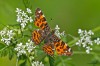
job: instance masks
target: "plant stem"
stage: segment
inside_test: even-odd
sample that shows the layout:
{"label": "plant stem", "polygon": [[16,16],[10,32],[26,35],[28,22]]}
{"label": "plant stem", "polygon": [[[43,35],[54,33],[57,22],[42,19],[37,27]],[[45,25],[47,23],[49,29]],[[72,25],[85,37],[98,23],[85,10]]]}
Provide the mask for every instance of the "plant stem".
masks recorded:
{"label": "plant stem", "polygon": [[16,66],[18,66],[18,59],[17,57]]}
{"label": "plant stem", "polygon": [[[79,52],[81,51],[74,51],[73,55],[74,54],[87,54],[87,53],[83,51]],[[96,55],[98,55],[99,57],[100,53],[90,52],[89,54],[98,56]]]}
{"label": "plant stem", "polygon": [[92,30],[94,32],[95,32],[100,30],[100,26],[97,27]]}
{"label": "plant stem", "polygon": [[32,65],[32,61],[30,59],[30,55],[27,51],[27,58],[30,65],[31,66]]}
{"label": "plant stem", "polygon": [[[74,51],[74,54],[86,54],[86,52],[80,51],[82,52],[78,51]],[[88,54],[93,54],[94,56],[95,52],[91,52]]]}

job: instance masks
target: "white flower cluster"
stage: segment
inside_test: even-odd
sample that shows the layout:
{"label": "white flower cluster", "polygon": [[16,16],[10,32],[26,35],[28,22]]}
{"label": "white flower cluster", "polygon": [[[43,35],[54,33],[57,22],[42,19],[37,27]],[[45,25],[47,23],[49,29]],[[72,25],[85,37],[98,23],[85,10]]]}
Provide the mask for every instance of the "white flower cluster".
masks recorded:
{"label": "white flower cluster", "polygon": [[22,28],[26,28],[25,27],[28,22],[33,22],[32,16],[31,18],[30,16],[28,15],[32,13],[30,9],[28,8],[27,7],[26,12],[21,10],[22,9],[16,8],[17,16],[17,22],[19,22]]}
{"label": "white flower cluster", "polygon": [[22,55],[22,54],[26,54],[25,45],[24,45],[21,43],[17,44],[17,47],[14,49],[17,51],[17,55],[18,57]]}
{"label": "white flower cluster", "polygon": [[31,53],[36,46],[33,46],[33,42],[29,39],[27,43],[26,41],[26,50],[29,52],[27,53]]}
{"label": "white flower cluster", "polygon": [[22,54],[27,55],[27,51],[29,55],[35,48],[35,46],[33,46],[33,42],[30,40],[28,40],[28,43],[27,41],[25,45],[22,43],[17,44],[16,48],[14,49],[17,51],[17,55],[18,57],[22,55]]}
{"label": "white flower cluster", "polygon": [[80,34],[80,39],[79,39],[77,43],[76,41],[76,45],[84,47],[86,49],[86,53],[89,54],[90,52],[91,49],[92,51],[91,45],[92,47],[94,42],[98,44],[100,44],[100,39],[95,40],[93,41],[91,40],[91,36],[95,34],[90,30],[88,32],[87,30],[83,30],[79,29],[78,32],[79,36]]}
{"label": "white flower cluster", "polygon": [[32,66],[43,66],[45,65],[41,63],[43,62],[36,61],[33,61],[32,64]]}
{"label": "white flower cluster", "polygon": [[60,38],[62,37],[60,36],[65,36],[65,32],[64,30],[61,34],[59,31],[60,27],[59,29],[58,25],[56,25],[55,30],[55,35]]}
{"label": "white flower cluster", "polygon": [[1,41],[4,42],[8,47],[10,45],[11,41],[12,37],[13,39],[14,34],[13,30],[9,30],[6,26],[4,29],[0,31]]}
{"label": "white flower cluster", "polygon": [[28,43],[27,41],[25,45],[21,43],[17,44],[17,45],[15,49],[17,51],[17,55],[18,57],[24,54],[25,55],[27,55],[25,56],[30,55],[28,56],[31,63],[32,66],[43,66],[45,65],[41,63],[43,62],[36,61],[32,61],[34,60],[34,55],[33,57],[34,51],[33,51],[36,47],[37,46],[33,46],[33,43],[29,38]]}

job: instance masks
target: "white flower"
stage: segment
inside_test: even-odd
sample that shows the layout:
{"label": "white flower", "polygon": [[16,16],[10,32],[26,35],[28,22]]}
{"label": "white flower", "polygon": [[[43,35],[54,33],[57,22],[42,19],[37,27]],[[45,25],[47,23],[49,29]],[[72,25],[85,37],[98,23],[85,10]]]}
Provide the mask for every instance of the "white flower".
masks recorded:
{"label": "white flower", "polygon": [[19,14],[20,14],[22,10],[18,8],[16,8],[16,12]]}
{"label": "white flower", "polygon": [[59,30],[60,29],[57,24],[55,28],[57,30]]}
{"label": "white flower", "polygon": [[28,7],[27,10],[28,13],[32,13],[30,9]]}
{"label": "white flower", "polygon": [[84,36],[89,36],[87,30],[84,30]]}
{"label": "white flower", "polygon": [[82,44],[84,48],[87,46],[87,42],[83,42]]}
{"label": "white flower", "polygon": [[7,35],[10,37],[8,38],[13,38],[14,32],[13,34],[13,30],[8,30]]}
{"label": "white flower", "polygon": [[30,40],[29,39],[27,43],[26,41],[26,50],[30,53],[34,50],[35,46],[33,46],[33,42]]}
{"label": "white flower", "polygon": [[91,36],[87,36],[84,40],[87,44],[92,45],[93,45],[93,41],[91,40]]}
{"label": "white flower", "polygon": [[93,49],[89,47],[86,47],[86,53],[89,54],[91,52],[89,51]]}
{"label": "white flower", "polygon": [[55,30],[55,35],[60,38],[61,38],[60,35],[60,34],[59,30]]}
{"label": "white flower", "polygon": [[23,19],[23,17],[19,15],[18,17],[17,15],[17,20],[16,21],[21,23]]}
{"label": "white flower", "polygon": [[29,20],[28,18],[30,17],[27,15],[23,16]]}
{"label": "white flower", "polygon": [[79,33],[81,37],[83,35],[83,31],[80,29],[78,29],[78,35]]}
{"label": "white flower", "polygon": [[33,61],[32,64],[32,66],[43,66],[45,65],[41,63],[43,62],[36,61]]}
{"label": "white flower", "polygon": [[82,33],[84,32],[80,29],[78,29],[78,32],[79,34]]}
{"label": "white flower", "polygon": [[9,47],[10,41],[12,39],[9,38],[7,39],[5,39],[5,45],[6,43]]}
{"label": "white flower", "polygon": [[21,23],[22,28],[25,28],[26,24],[24,21],[23,23]]}
{"label": "white flower", "polygon": [[22,16],[26,16],[26,13],[24,11],[20,14],[22,14]]}
{"label": "white flower", "polygon": [[93,41],[98,45],[100,44],[100,38],[97,38],[97,39]]}
{"label": "white flower", "polygon": [[0,35],[3,36],[5,36],[6,32],[7,31],[3,30],[1,32],[0,30]]}
{"label": "white flower", "polygon": [[76,45],[81,46],[82,42],[82,40],[78,40],[78,42],[76,42]]}
{"label": "white flower", "polygon": [[22,24],[23,23],[28,23],[28,19],[27,18],[23,18]]}
{"label": "white flower", "polygon": [[89,35],[94,35],[94,34],[90,29],[88,32]]}
{"label": "white flower", "polygon": [[33,22],[33,21],[32,17],[29,17],[29,21],[32,22]]}

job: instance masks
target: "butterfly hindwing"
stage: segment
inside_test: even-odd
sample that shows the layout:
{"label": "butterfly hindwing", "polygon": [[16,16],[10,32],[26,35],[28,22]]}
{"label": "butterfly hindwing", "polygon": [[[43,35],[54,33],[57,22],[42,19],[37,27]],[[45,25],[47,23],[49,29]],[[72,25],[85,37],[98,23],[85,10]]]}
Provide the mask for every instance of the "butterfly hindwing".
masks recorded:
{"label": "butterfly hindwing", "polygon": [[70,56],[72,53],[72,51],[70,47],[65,43],[61,40],[59,42],[55,42],[54,45],[57,52],[57,54],[61,55],[65,55]]}
{"label": "butterfly hindwing", "polygon": [[54,42],[54,46],[56,51],[58,55],[65,55],[70,56],[72,53],[72,49],[65,43],[54,34],[53,33],[51,37],[53,42]]}
{"label": "butterfly hindwing", "polygon": [[44,52],[51,56],[55,55],[54,54],[54,47],[52,43],[46,43],[48,44],[44,44],[43,49]]}
{"label": "butterfly hindwing", "polygon": [[44,37],[44,31],[39,29],[35,30],[32,32],[32,41],[37,45],[41,43],[43,41]]}

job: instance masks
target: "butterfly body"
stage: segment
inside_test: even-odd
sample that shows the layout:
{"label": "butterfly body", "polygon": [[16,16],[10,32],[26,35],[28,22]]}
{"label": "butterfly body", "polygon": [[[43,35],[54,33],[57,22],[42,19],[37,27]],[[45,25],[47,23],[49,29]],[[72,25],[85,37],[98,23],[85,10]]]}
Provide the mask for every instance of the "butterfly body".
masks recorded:
{"label": "butterfly body", "polygon": [[32,38],[33,42],[37,45],[41,43],[43,41],[44,41],[43,50],[44,52],[51,56],[55,55],[54,54],[54,51],[56,51],[58,55],[65,55],[70,56],[72,53],[72,51],[70,47],[59,38],[55,35],[55,31],[53,30],[51,30],[51,29],[47,23],[46,19],[41,10],[42,9],[37,8],[35,14],[35,20],[34,24],[41,29],[37,29],[32,32]]}

